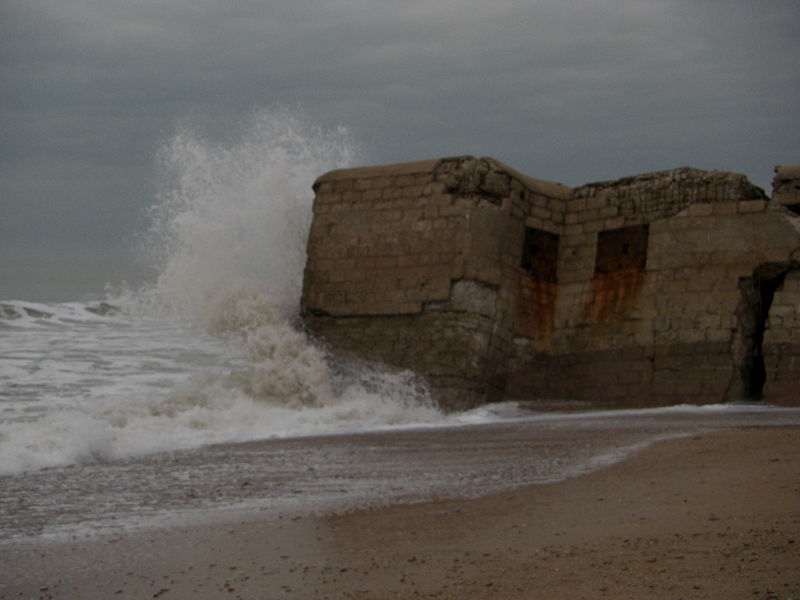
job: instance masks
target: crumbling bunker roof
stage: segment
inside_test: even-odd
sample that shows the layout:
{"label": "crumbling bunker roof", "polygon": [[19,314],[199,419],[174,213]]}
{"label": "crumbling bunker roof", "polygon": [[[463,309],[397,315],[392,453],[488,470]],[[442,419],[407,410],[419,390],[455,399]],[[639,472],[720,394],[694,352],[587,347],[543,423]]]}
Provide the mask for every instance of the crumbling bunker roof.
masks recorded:
{"label": "crumbling bunker roof", "polygon": [[496,159],[489,157],[477,158],[473,156],[466,155],[419,161],[336,170],[323,174],[313,184],[315,190],[322,183],[347,180],[366,179],[430,173],[434,177],[447,179],[447,174],[458,172],[459,185],[464,186],[464,182],[468,182],[465,191],[477,192],[488,187],[487,178],[494,174],[503,174],[515,179],[532,192],[554,198],[566,199],[573,189],[568,186],[558,183],[535,178],[524,174]]}

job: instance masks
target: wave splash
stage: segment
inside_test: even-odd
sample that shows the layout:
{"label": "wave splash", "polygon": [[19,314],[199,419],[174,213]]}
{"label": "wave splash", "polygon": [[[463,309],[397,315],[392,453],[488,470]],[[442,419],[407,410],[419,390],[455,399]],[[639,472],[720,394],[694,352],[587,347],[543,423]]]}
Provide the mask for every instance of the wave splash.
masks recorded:
{"label": "wave splash", "polygon": [[[111,369],[105,384],[97,387],[98,373],[70,374],[86,392],[53,410],[0,432],[0,445],[9,461],[0,471],[12,472],[244,440],[357,431],[394,426],[435,423],[444,420],[426,388],[411,372],[395,372],[377,365],[343,363],[311,340],[298,325],[298,310],[313,199],[312,183],[322,172],[351,165],[356,150],[345,130],[327,131],[288,112],[262,110],[251,115],[239,138],[229,143],[218,142],[188,127],[182,127],[159,152],[162,183],[144,244],[157,263],[160,275],[152,286],[108,301],[123,310],[111,320],[121,325],[126,316],[149,319],[149,342],[141,334],[116,350],[131,378]],[[151,319],[156,316],[169,325],[161,336]],[[196,332],[190,339],[180,329]],[[192,357],[193,346],[204,348]]]}
{"label": "wave splash", "polygon": [[[232,373],[227,381],[255,399],[293,409],[329,406],[346,401],[346,390],[364,384],[357,379],[343,384],[331,368],[333,359],[296,327],[313,201],[312,182],[323,172],[351,165],[356,154],[353,142],[344,128],[329,132],[289,112],[260,110],[252,115],[240,140],[228,145],[211,142],[188,129],[181,130],[160,153],[167,185],[153,211],[153,224],[149,237],[160,256],[161,274],[149,295],[163,308],[241,346],[252,362],[249,370]],[[403,374],[381,390],[388,395],[395,386],[406,405],[408,374]],[[416,383],[413,393],[426,408],[430,408],[430,399]],[[364,369],[367,379],[374,380],[377,372],[375,367]]]}
{"label": "wave splash", "polygon": [[192,386],[189,395],[196,398],[219,393],[219,384],[259,404],[275,418],[280,409],[283,434],[305,432],[311,421],[324,430],[324,424],[369,427],[407,422],[427,422],[440,416],[426,388],[409,372],[394,373],[374,365],[353,369],[339,363],[296,326],[313,200],[312,183],[323,172],[352,165],[356,150],[346,130],[327,131],[289,112],[264,110],[253,113],[242,137],[230,146],[213,143],[186,129],[178,133],[161,153],[168,186],[159,196],[150,236],[160,252],[161,274],[150,294],[161,306],[243,349],[250,363],[211,382],[207,378]]}
{"label": "wave splash", "polygon": [[157,203],[151,210],[151,227],[146,237],[147,248],[158,264],[160,275],[153,291],[158,302],[179,314],[202,324],[214,318],[207,309],[217,307],[219,297],[239,288],[261,291],[288,319],[296,313],[301,290],[307,235],[311,219],[313,198],[311,186],[315,178],[329,170],[350,165],[355,155],[354,145],[345,129],[327,131],[288,112],[261,110],[250,117],[239,139],[227,144],[208,139],[185,125],[159,152],[162,186]]}

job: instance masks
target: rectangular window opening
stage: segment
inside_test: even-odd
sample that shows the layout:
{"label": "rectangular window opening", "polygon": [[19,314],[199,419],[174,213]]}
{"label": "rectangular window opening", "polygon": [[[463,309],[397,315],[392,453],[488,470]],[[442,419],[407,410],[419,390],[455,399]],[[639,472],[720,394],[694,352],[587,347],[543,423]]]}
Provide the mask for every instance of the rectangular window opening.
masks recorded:
{"label": "rectangular window opening", "polygon": [[526,228],[522,257],[520,267],[537,280],[555,283],[557,279],[557,270],[559,235],[533,228]]}
{"label": "rectangular window opening", "polygon": [[649,230],[649,225],[644,225],[627,227],[599,232],[598,234],[595,270],[596,275],[612,273],[623,270],[644,270],[646,266]]}

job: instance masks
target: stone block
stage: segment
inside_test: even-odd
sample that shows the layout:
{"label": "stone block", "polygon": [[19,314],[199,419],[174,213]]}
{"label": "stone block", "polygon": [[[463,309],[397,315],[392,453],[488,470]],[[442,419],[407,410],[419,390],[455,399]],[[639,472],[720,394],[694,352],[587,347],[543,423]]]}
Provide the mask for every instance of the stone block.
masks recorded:
{"label": "stone block", "polygon": [[382,191],[379,189],[369,189],[371,190],[364,191],[361,198],[362,202],[367,203],[372,203],[381,199],[382,197]]}
{"label": "stone block", "polygon": [[498,294],[497,289],[476,281],[463,280],[453,283],[450,297],[451,305],[453,310],[473,313],[492,318],[496,315]]}
{"label": "stone block", "polygon": [[800,165],[775,166],[775,174],[772,182],[773,192],[773,199],[777,202],[784,205],[793,206],[800,204]]}
{"label": "stone block", "polygon": [[398,187],[389,187],[382,189],[381,194],[382,200],[389,201],[396,201],[404,197],[403,189]]}
{"label": "stone block", "polygon": [[578,213],[584,211],[587,207],[587,197],[571,197],[566,202],[566,208],[567,212],[574,213]]}
{"label": "stone block", "polygon": [[449,203],[444,205],[439,206],[439,216],[444,217],[460,216],[468,214],[468,208],[462,204],[451,204]]}
{"label": "stone block", "polygon": [[685,288],[687,292],[709,292],[714,289],[714,281],[708,277],[699,277],[690,279],[685,282]]}
{"label": "stone block", "polygon": [[712,214],[717,215],[730,215],[734,214],[738,212],[738,203],[734,202],[728,202],[724,203],[716,203],[712,204]]}
{"label": "stone block", "polygon": [[623,216],[617,216],[619,217],[607,218],[603,223],[603,229],[607,230],[616,229],[623,227],[626,223],[626,218]]}
{"label": "stone block", "polygon": [[449,206],[454,203],[454,199],[453,195],[444,193],[433,193],[428,200],[428,203],[433,206],[442,207]]}
{"label": "stone block", "polygon": [[531,216],[547,221],[551,220],[552,216],[552,212],[549,208],[533,206],[531,209]]}
{"label": "stone block", "polygon": [[691,205],[682,213],[687,216],[700,217],[704,217],[713,214],[715,205],[711,203],[704,202]]}
{"label": "stone block", "polygon": [[745,213],[762,212],[766,210],[767,206],[767,200],[750,200],[748,201],[742,201],[738,203],[738,213]]}
{"label": "stone block", "polygon": [[355,179],[342,179],[335,181],[331,182],[333,192],[345,192],[350,191],[355,189]]}
{"label": "stone block", "polygon": [[586,198],[586,210],[598,209],[606,207],[608,203],[608,198],[604,195],[597,195]]}
{"label": "stone block", "polygon": [[604,221],[592,221],[581,224],[581,231],[586,234],[591,233],[596,233],[604,229]]}
{"label": "stone block", "polygon": [[[789,264],[791,252],[800,245],[785,212],[766,211],[766,197],[736,174],[680,169],[591,184],[572,190],[527,179],[488,159],[458,158],[415,164],[336,172],[318,179],[304,291],[304,307],[348,317],[332,320],[343,345],[366,348],[393,363],[423,370],[449,389],[491,386],[502,390],[505,369],[521,375],[509,378],[510,390],[619,402],[718,401],[732,372],[730,346],[732,332],[738,325],[735,312],[741,296],[737,283],[762,263]],[[513,339],[514,302],[517,296],[522,232],[525,226],[560,235],[551,334],[521,347]],[[647,261],[631,302],[600,324],[583,310],[596,291],[594,259],[599,231],[650,223]],[[781,346],[800,336],[800,324],[790,309],[799,303],[800,281],[787,278],[783,289],[798,289],[787,301],[777,291],[766,341],[776,329]],[[656,377],[666,363],[656,355],[653,362],[617,351],[626,348],[649,348],[661,344],[677,350],[669,358],[674,375]],[[681,369],[694,369],[694,385],[682,379]],[[612,286],[602,287],[612,305],[615,301]],[[384,224],[375,228],[363,224],[377,218]],[[444,270],[438,275],[429,270],[439,265]],[[481,215],[496,214],[499,222]],[[499,224],[505,219],[517,229]],[[367,274],[359,280],[353,271]],[[469,314],[484,321],[480,326]],[[414,312],[425,303],[425,312]]]}

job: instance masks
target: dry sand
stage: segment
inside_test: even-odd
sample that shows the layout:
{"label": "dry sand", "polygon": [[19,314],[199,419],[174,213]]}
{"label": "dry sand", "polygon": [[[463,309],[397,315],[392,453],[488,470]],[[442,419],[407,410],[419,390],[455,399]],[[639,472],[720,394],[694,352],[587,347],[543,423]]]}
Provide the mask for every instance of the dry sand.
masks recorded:
{"label": "dry sand", "polygon": [[620,464],[564,482],[535,486],[473,500],[443,501],[354,512],[339,516],[258,521],[163,531],[68,544],[40,544],[4,549],[0,580],[0,598],[163,598],[332,599],[445,598],[640,599],[740,598],[800,600],[800,427],[736,429],[658,443]]}

